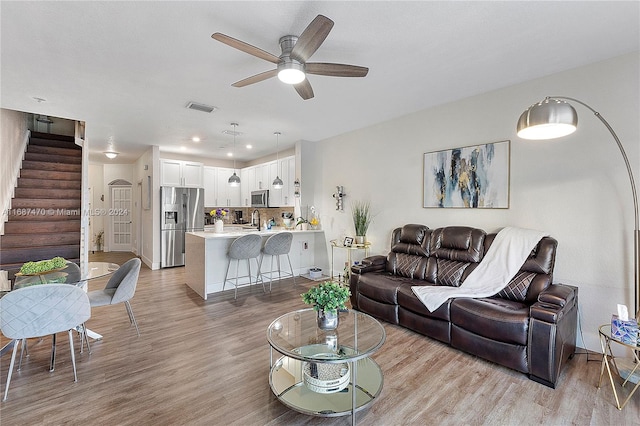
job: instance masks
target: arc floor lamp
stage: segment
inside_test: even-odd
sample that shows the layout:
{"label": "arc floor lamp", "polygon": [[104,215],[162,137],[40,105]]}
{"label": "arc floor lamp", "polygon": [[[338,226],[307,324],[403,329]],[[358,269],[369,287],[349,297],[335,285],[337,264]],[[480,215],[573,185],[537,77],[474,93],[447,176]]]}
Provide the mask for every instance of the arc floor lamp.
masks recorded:
{"label": "arc floor lamp", "polygon": [[632,171],[629,161],[624,148],[614,130],[601,114],[585,103],[573,98],[561,96],[547,97],[542,101],[530,106],[520,117],[517,124],[517,133],[520,138],[534,140],[551,139],[565,136],[572,133],[576,130],[578,120],[576,110],[566,101],[571,101],[582,105],[591,111],[605,126],[609,130],[621,153],[626,166],[632,190],[634,213],[634,256],[633,260],[634,268],[634,299],[636,316],[640,316],[640,267],[639,262],[640,248],[639,214],[637,193]]}

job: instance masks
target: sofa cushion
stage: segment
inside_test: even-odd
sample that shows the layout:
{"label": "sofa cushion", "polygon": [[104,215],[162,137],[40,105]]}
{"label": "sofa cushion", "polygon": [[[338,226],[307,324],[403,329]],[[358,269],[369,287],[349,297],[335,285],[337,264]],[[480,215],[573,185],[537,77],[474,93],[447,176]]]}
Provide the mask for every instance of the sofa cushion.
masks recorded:
{"label": "sofa cushion", "polygon": [[[531,253],[516,275],[505,288],[495,295],[495,297],[532,304],[536,301],[539,294],[551,285],[552,279],[552,272],[554,268],[557,241],[550,237],[544,237],[536,246]],[[488,234],[485,239],[485,252],[487,251],[497,234]]]}
{"label": "sofa cushion", "polygon": [[527,346],[528,338],[529,314],[529,306],[519,302],[494,298],[456,298],[451,302],[450,313],[451,322],[461,328],[476,334],[496,341]]}
{"label": "sofa cushion", "polygon": [[[410,287],[404,286],[398,288],[397,295],[398,305],[406,309],[423,317],[430,317],[450,321],[450,307],[451,299],[449,299],[433,312],[429,311],[426,307],[417,297],[413,292]],[[419,284],[433,285],[433,283],[428,283],[424,282]],[[413,283],[415,286],[417,283]]]}
{"label": "sofa cushion", "polygon": [[404,277],[422,280],[425,276],[429,251],[429,239],[430,233],[427,227],[423,225],[409,224],[399,228],[395,229],[392,234],[391,252],[388,254],[386,268],[387,272]]}
{"label": "sofa cushion", "polygon": [[391,275],[385,272],[374,272],[361,275],[358,281],[358,291],[361,295],[365,295],[370,299],[387,304],[392,304],[394,305],[398,303],[397,292],[398,294],[398,287],[405,287],[410,288],[415,282],[410,278]]}

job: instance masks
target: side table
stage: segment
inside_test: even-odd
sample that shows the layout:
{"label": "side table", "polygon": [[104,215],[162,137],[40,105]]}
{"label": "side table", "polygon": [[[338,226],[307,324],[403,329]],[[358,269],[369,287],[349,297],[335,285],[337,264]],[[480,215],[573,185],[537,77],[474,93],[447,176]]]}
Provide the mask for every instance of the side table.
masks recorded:
{"label": "side table", "polygon": [[351,246],[346,246],[337,240],[331,240],[331,245],[332,249],[331,256],[331,268],[330,275],[332,280],[334,277],[333,273],[334,269],[334,249],[340,249],[347,250],[347,261],[350,269],[351,265],[352,267],[351,254],[352,252],[358,250],[364,250],[365,257],[369,256],[369,249],[371,245],[370,241],[363,244],[354,244]]}
{"label": "side table", "polygon": [[[267,330],[267,337],[270,347],[270,367],[269,384],[276,398],[289,408],[305,414],[323,417],[332,417],[350,415],[352,425],[356,424],[356,413],[371,405],[381,393],[383,385],[383,374],[381,368],[370,356],[382,346],[386,337],[384,327],[376,319],[362,312],[351,310],[340,314],[339,324],[336,330],[328,331],[319,329],[317,325],[317,312],[312,309],[304,309],[282,315],[272,322]],[[340,379],[334,376],[323,383],[323,373],[335,369],[340,370]],[[274,351],[281,355],[274,361]]]}
{"label": "side table", "polygon": [[[600,388],[605,368],[606,368],[615,398],[617,409],[622,410],[633,395],[640,386],[640,346],[628,344],[616,339],[611,336],[611,325],[607,324],[599,327],[599,333],[601,345],[603,353],[603,358],[601,366],[601,372],[598,384],[598,389]],[[611,347],[611,343],[623,346],[630,349],[633,355],[632,361],[629,365],[629,373],[625,371],[626,377],[622,375],[612,351]],[[617,376],[624,380],[621,387],[623,387],[629,382],[636,383],[634,387],[621,405],[620,402],[612,373],[612,368],[614,369]]]}

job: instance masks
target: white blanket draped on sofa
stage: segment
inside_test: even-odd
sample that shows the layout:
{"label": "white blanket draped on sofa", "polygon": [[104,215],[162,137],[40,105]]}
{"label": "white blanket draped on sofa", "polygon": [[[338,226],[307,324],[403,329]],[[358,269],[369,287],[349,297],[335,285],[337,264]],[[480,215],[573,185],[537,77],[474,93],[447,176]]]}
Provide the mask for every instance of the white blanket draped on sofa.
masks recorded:
{"label": "white blanket draped on sofa", "polygon": [[436,311],[448,298],[461,297],[470,297],[475,298],[488,297],[497,293],[507,286],[511,280],[515,276],[539,241],[548,234],[540,231],[520,228],[507,227],[499,231],[489,249],[477,267],[467,277],[460,287],[442,286],[412,286],[412,291],[431,312]]}

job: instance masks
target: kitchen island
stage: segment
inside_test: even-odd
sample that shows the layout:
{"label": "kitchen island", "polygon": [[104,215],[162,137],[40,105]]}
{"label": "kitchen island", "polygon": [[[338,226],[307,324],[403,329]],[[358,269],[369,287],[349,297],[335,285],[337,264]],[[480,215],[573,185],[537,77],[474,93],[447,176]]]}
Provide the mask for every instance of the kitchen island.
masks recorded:
{"label": "kitchen island", "polygon": [[[227,254],[231,243],[236,239],[250,232],[261,236],[264,244],[267,238],[276,233],[285,231],[285,229],[277,229],[258,231],[249,231],[231,227],[231,230],[220,233],[206,231],[198,232],[187,232],[185,239],[185,262],[187,285],[206,301],[208,295],[222,291],[225,274],[229,260]],[[305,231],[291,230],[293,237],[291,249],[289,254],[295,276],[308,274],[310,268],[319,267],[324,271],[328,271],[328,251],[325,235],[322,230],[311,230]],[[247,275],[246,262],[240,261],[239,276]],[[262,267],[264,273],[271,266],[268,256]],[[255,264],[251,260],[251,271],[254,278],[257,271]],[[289,268],[285,258],[281,258],[283,270]],[[230,270],[230,275],[235,276],[235,261]],[[228,283],[224,290],[230,290],[234,288],[233,283]],[[244,284],[249,282],[247,278],[238,282]]]}

